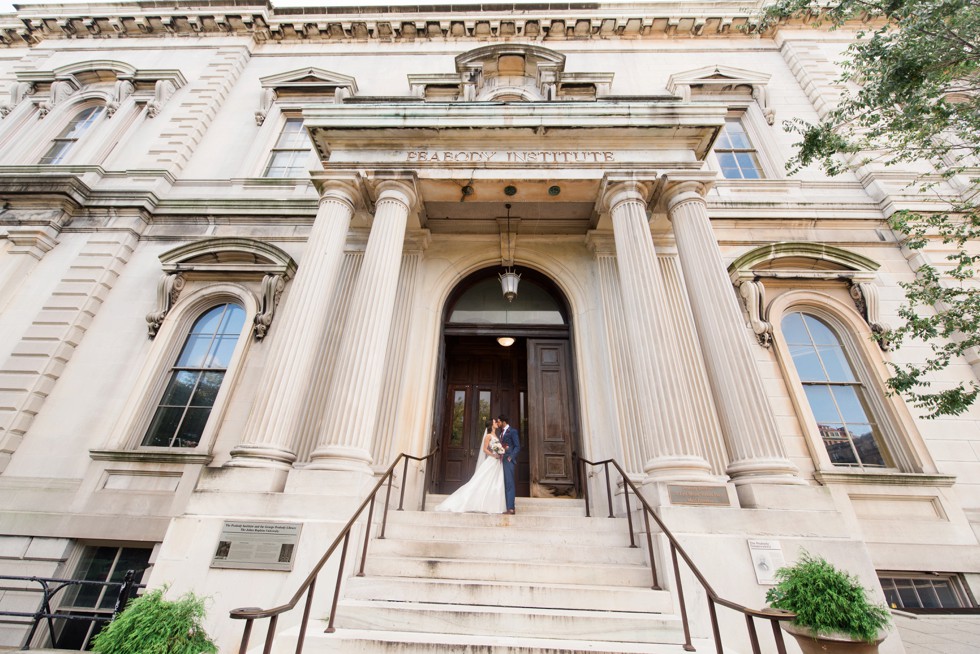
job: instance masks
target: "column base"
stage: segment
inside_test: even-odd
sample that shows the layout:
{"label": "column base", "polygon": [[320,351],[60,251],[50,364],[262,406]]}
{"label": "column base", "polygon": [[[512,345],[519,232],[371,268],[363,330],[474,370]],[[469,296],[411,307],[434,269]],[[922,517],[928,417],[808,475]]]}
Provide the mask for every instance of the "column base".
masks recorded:
{"label": "column base", "polygon": [[651,459],[644,465],[645,478],[643,484],[672,481],[707,481],[713,479],[708,462],[703,457],[682,455],[683,456],[664,456]]}
{"label": "column base", "polygon": [[753,458],[731,463],[726,471],[736,486],[747,484],[767,484],[800,485],[806,482],[799,477],[799,469],[785,458]]}
{"label": "column base", "polygon": [[363,449],[355,447],[335,445],[328,445],[316,449],[311,455],[310,463],[303,469],[310,470],[326,470],[350,472],[373,475],[373,471],[370,466],[373,460],[371,454]]}
{"label": "column base", "polygon": [[[359,501],[363,499],[376,481],[375,475],[368,467],[366,473],[362,470],[318,469],[308,466],[303,468],[296,468],[290,474],[283,491],[286,495],[297,494],[323,495],[328,494],[332,498],[349,498]],[[384,488],[379,497],[383,499]]]}
{"label": "column base", "polygon": [[205,467],[196,487],[195,491],[255,493],[281,493],[285,487],[287,478],[290,473],[290,469],[267,466],[230,467],[226,465],[220,468],[209,468]]}
{"label": "column base", "polygon": [[271,468],[285,470],[289,470],[296,459],[296,454],[287,449],[263,444],[240,444],[231,450],[231,460],[225,463],[223,467],[257,468]]}

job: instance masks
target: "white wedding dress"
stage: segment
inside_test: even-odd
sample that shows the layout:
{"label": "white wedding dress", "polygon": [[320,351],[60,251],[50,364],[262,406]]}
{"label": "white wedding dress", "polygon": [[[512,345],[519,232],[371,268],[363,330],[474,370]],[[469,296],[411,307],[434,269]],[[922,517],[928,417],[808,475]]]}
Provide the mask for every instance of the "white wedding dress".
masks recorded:
{"label": "white wedding dress", "polygon": [[501,461],[495,457],[487,456],[483,448],[481,448],[481,458],[471,479],[436,507],[434,511],[445,512],[462,512],[495,513],[501,514],[506,512],[506,503],[503,474]]}

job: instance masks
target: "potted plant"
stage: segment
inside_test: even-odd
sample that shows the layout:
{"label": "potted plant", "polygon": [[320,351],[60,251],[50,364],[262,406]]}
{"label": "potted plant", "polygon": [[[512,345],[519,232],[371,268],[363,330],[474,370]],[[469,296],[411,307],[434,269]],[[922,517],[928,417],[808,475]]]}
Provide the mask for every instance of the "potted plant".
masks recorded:
{"label": "potted plant", "polygon": [[884,638],[884,631],[890,620],[889,610],[883,605],[872,603],[857,578],[838,569],[824,559],[803,552],[800,559],[794,565],[781,568],[776,573],[777,585],[767,592],[766,598],[771,607],[788,610],[796,614],[794,621],[782,623],[784,629],[795,637],[804,654],[824,654],[832,652],[855,654],[872,654],[878,650],[878,645]]}
{"label": "potted plant", "polygon": [[114,618],[92,641],[93,650],[101,654],[190,654],[217,653],[217,648],[201,624],[205,611],[204,600],[189,592],[174,602],[163,598],[166,587],[148,592],[130,601],[124,611]]}

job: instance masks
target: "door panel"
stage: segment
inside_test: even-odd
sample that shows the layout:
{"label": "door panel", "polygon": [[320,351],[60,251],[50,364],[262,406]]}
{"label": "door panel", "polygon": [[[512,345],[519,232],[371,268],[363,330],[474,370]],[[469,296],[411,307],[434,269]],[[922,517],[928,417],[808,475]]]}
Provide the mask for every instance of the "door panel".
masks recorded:
{"label": "door panel", "polygon": [[527,339],[528,361],[528,420],[529,424],[531,496],[574,496],[574,473],[572,459],[572,450],[577,439],[572,386],[572,375],[569,344],[567,340]]}

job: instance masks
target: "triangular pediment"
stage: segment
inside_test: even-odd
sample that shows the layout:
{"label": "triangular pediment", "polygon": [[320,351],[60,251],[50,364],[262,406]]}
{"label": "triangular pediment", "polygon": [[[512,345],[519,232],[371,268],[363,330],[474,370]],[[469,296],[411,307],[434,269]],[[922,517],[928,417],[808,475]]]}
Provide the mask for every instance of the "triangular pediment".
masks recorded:
{"label": "triangular pediment", "polygon": [[352,96],[357,94],[357,85],[354,77],[314,67],[304,68],[268,76],[262,77],[260,81],[263,88],[273,89],[279,92],[291,90],[301,91],[324,90],[334,90],[338,88],[346,88]]}
{"label": "triangular pediment", "polygon": [[667,88],[673,92],[681,85],[694,86],[708,84],[731,84],[755,86],[767,84],[771,75],[755,71],[718,64],[671,75],[668,80]]}

